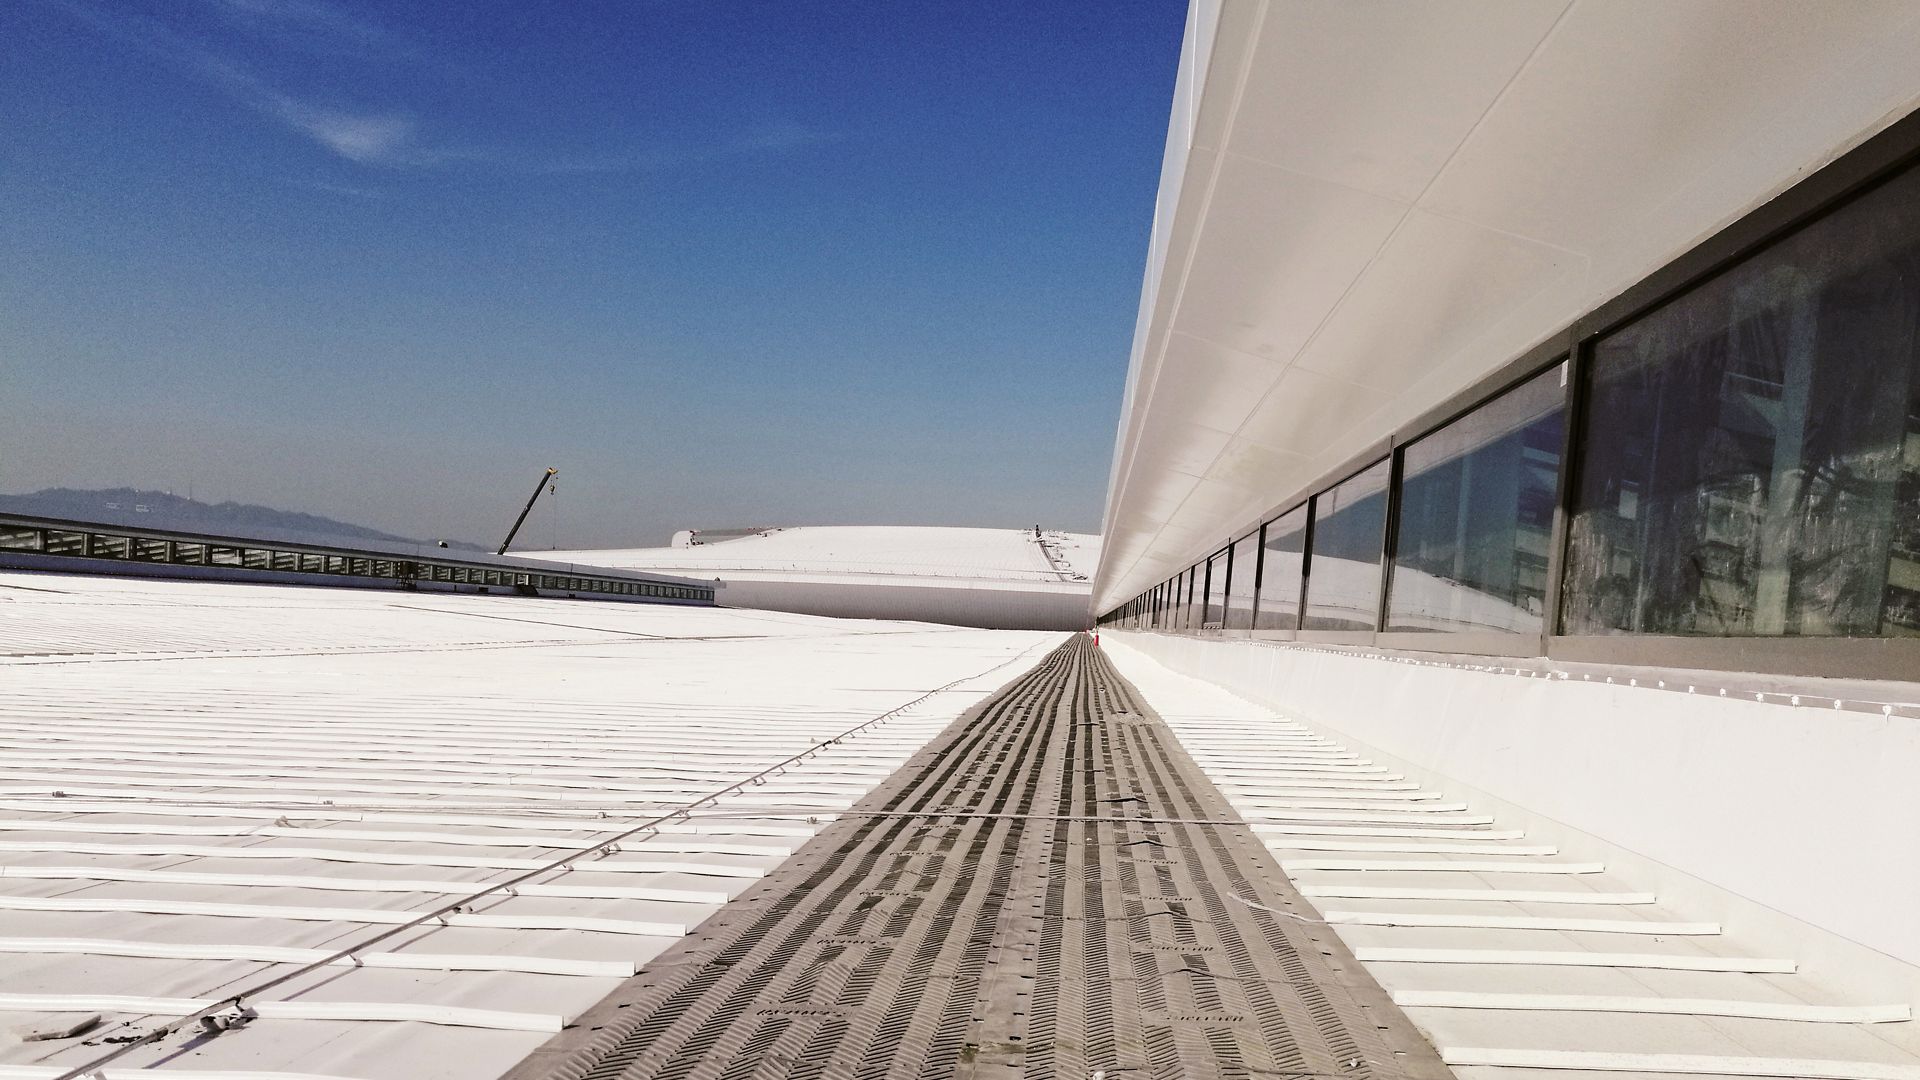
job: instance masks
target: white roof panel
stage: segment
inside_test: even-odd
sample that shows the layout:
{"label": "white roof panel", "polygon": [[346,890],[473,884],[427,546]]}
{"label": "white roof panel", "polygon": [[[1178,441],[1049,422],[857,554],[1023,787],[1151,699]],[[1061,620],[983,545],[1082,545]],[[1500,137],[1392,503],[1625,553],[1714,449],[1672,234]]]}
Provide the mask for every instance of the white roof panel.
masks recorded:
{"label": "white roof panel", "polygon": [[[125,1069],[164,1061],[168,1073],[480,1078],[499,1074],[755,880],[1061,636],[714,609],[522,598],[0,574],[0,843],[0,1030],[46,1031],[98,1012],[106,1023],[81,1037],[0,1044],[0,1071],[52,1077],[113,1047],[100,1039],[140,1032],[578,850],[587,858],[366,949],[362,964],[322,968],[249,1000],[258,1018],[214,1038],[182,1030],[115,1063]],[[597,851],[613,836],[699,801],[687,814]],[[803,753],[808,756],[738,792],[729,787]]]}

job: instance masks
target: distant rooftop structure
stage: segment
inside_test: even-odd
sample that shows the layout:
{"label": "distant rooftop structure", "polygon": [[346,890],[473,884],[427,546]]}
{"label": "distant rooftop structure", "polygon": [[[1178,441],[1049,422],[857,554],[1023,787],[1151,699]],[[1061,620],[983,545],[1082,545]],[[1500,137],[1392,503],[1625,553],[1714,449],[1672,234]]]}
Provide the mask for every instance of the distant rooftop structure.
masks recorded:
{"label": "distant rooftop structure", "polygon": [[1010,629],[1074,629],[1086,625],[1090,600],[1090,576],[1100,556],[1100,537],[1056,530],[885,526],[809,526],[752,530],[689,531],[678,535],[672,547],[546,552],[541,557],[610,569],[641,570],[722,581],[717,600],[723,605],[853,618],[888,618]]}

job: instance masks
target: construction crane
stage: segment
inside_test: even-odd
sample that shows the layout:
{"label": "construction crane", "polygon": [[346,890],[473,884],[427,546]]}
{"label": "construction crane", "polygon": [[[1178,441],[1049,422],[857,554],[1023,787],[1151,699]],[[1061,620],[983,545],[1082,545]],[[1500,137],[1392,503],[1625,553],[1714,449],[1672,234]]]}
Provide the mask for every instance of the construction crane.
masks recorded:
{"label": "construction crane", "polygon": [[548,467],[538,481],[532,494],[495,554],[504,555],[526,519],[541,492],[558,473],[557,468]]}

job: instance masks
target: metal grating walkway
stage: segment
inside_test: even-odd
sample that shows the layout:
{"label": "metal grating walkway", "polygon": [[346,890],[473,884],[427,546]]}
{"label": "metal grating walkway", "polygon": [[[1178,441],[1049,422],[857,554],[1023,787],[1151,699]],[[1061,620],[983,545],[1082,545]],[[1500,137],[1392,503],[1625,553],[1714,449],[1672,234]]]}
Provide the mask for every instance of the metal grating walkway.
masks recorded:
{"label": "metal grating walkway", "polygon": [[957,1077],[1446,1077],[1448,1070],[1327,928],[1274,913],[1295,910],[1311,916],[1269,855],[1090,640],[1081,634],[959,721],[849,814],[508,1075],[510,1080],[734,1080]]}

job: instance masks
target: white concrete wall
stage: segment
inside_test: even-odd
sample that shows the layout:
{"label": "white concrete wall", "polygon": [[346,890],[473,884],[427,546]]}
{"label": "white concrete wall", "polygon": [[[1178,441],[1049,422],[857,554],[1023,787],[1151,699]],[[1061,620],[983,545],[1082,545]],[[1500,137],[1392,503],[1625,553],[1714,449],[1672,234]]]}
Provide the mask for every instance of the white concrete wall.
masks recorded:
{"label": "white concrete wall", "polygon": [[[1785,705],[1595,682],[1534,678],[1274,643],[1104,632],[1103,638],[1343,737],[1424,781],[1558,841],[1567,852],[1603,857],[1696,914],[1712,911],[1728,926],[1791,946],[1808,972],[1850,985],[1920,995],[1920,722],[1910,717]],[[1700,672],[1703,690],[1715,676]]]}

